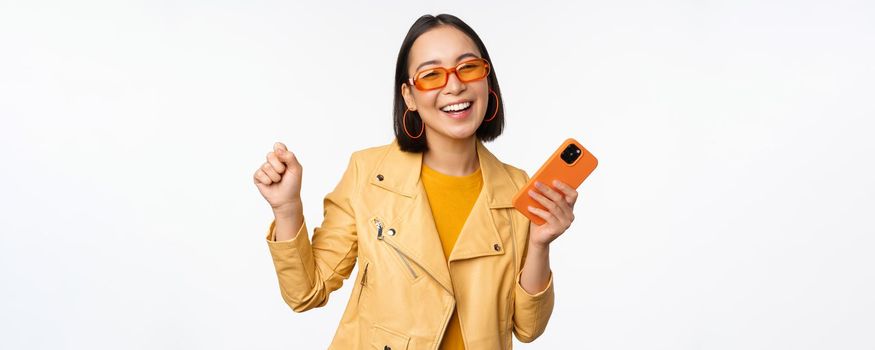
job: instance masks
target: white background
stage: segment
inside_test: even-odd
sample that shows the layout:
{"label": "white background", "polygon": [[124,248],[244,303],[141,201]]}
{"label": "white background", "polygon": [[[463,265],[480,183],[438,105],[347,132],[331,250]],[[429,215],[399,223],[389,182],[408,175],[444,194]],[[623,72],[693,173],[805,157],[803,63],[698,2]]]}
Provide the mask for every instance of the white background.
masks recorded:
{"label": "white background", "polygon": [[469,23],[486,42],[505,96],[507,124],[505,134],[486,146],[503,161],[533,172],[565,137],[575,137],[600,159],[599,167],[581,187],[574,225],[552,245],[557,303],[546,333],[532,344],[514,343],[520,349],[872,349],[875,345],[875,224],[875,172],[872,161],[875,150],[875,3],[863,1],[813,1],[529,2],[349,3],[295,4],[291,1],[0,1],[0,158],[0,348],[11,349],[317,349],[328,346],[352,287],[349,279],[324,308],[296,315],[282,301],[264,236],[273,215],[251,180],[274,141],[284,141],[303,163],[305,216],[311,228],[322,223],[322,199],[336,184],[353,150],[390,143],[394,63],[408,27],[422,14],[453,13]]}

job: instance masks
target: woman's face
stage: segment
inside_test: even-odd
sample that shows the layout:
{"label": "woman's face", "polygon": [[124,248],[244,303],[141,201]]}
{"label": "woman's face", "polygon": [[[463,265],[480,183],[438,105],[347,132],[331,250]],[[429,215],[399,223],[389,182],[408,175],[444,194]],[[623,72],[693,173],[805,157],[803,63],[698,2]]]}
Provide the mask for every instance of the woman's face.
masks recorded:
{"label": "woman's face", "polygon": [[[427,137],[432,140],[435,136],[456,139],[466,139],[472,137],[484,118],[488,103],[489,92],[487,78],[462,83],[455,74],[450,74],[446,86],[435,90],[421,91],[407,84],[402,84],[401,88],[407,107],[418,112],[425,125]],[[453,26],[439,26],[424,33],[415,40],[409,53],[408,72],[410,78],[423,69],[438,67],[451,68],[463,61],[482,57],[473,40]],[[459,114],[448,113],[440,109],[460,102],[471,102],[470,110]],[[408,132],[414,135],[420,133],[411,126],[412,116],[408,113]]]}

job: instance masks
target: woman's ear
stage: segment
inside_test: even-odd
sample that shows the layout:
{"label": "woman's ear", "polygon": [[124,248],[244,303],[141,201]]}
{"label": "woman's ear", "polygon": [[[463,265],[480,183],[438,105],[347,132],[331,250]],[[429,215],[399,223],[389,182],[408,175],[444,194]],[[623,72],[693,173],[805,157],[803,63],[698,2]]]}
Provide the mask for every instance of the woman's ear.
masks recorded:
{"label": "woman's ear", "polygon": [[401,89],[402,97],[404,98],[407,108],[411,110],[411,111],[415,111],[416,109],[416,105],[415,100],[412,95],[412,92],[407,84],[402,83],[401,85]]}

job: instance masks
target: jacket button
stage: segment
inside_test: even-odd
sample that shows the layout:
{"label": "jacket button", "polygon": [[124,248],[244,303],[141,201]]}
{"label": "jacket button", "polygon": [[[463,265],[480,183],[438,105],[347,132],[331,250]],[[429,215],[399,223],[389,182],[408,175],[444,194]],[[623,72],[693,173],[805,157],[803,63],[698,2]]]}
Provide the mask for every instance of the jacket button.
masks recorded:
{"label": "jacket button", "polygon": [[501,250],[499,243],[498,245],[497,243],[493,245],[494,250],[496,251],[500,251],[500,248]]}
{"label": "jacket button", "polygon": [[376,176],[379,181],[383,181],[384,180],[384,176],[381,174],[379,174]]}
{"label": "jacket button", "polygon": [[396,232],[394,228],[390,228],[387,233],[389,236],[393,236],[397,233]]}

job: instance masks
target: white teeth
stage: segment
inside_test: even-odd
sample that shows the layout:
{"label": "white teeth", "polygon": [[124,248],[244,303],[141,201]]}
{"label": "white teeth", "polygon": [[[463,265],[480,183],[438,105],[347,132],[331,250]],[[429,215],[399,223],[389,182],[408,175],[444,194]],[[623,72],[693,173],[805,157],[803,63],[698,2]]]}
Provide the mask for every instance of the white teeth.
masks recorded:
{"label": "white teeth", "polygon": [[462,102],[464,103],[460,103],[446,106],[442,108],[440,109],[445,112],[456,111],[462,110],[469,107],[471,104],[471,102]]}

